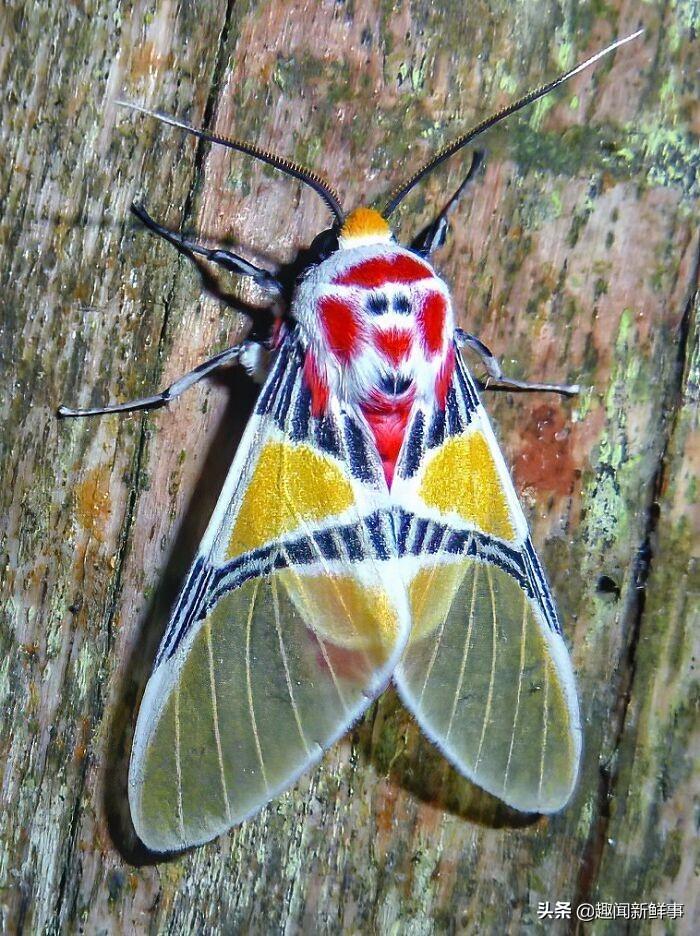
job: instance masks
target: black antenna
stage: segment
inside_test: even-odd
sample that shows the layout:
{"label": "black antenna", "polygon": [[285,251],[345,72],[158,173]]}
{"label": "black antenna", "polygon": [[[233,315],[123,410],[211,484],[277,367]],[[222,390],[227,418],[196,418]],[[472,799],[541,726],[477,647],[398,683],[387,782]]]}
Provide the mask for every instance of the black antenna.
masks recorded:
{"label": "black antenna", "polygon": [[615,42],[565,73],[546,84],[529,92],[524,96],[478,124],[452,142],[445,146],[421,168],[404,184],[393,192],[382,214],[387,219],[406,196],[420,180],[482,133],[511,115],[549,93],[614,50],[636,38],[643,33],[645,29],[639,29],[634,33]]}
{"label": "black antenna", "polygon": [[343,224],[344,214],[338,193],[318,174],[284,157],[275,154],[250,143],[233,139],[201,129],[195,128],[178,119],[124,100],[117,100],[115,103],[154,118],[168,125],[179,128],[205,141],[216,143],[251,156],[298,180],[312,188],[323,200],[335,217],[339,225]]}

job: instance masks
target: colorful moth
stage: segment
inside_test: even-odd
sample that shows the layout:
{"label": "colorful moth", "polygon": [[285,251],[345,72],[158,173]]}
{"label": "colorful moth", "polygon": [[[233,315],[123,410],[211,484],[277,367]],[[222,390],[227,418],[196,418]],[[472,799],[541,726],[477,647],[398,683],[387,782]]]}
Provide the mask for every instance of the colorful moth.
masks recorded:
{"label": "colorful moth", "polygon": [[[366,709],[391,680],[422,728],[459,772],[519,811],[550,813],[563,808],[575,787],[581,748],[581,727],[573,673],[550,592],[499,448],[460,349],[466,344],[481,354],[492,378],[502,388],[575,390],[505,380],[489,351],[478,340],[455,329],[449,290],[427,258],[444,239],[447,214],[467,182],[409,249],[395,242],[386,219],[417,181],[488,127],[541,96],[631,38],[627,37],[499,113],[442,150],[393,196],[383,214],[366,207],[343,214],[338,197],[320,177],[271,153],[154,115],[195,135],[253,155],[310,185],[330,206],[336,222],[305,251],[289,283],[227,251],[204,248],[158,226],[140,207],[134,210],[146,224],[188,254],[199,253],[279,294],[289,305],[266,347],[272,364],[201,545],[169,621],[141,704],[130,764],[129,799],[136,833],[151,850],[165,852],[205,842],[256,812],[295,781]],[[59,409],[64,417],[161,406],[219,365],[238,359],[249,365],[259,346],[249,344],[223,352],[154,397],[91,410]]]}

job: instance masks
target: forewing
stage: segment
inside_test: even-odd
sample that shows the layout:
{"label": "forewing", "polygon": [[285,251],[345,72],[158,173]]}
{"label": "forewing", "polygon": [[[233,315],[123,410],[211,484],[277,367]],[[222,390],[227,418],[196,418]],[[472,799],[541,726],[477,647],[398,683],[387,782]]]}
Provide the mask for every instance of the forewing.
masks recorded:
{"label": "forewing", "polygon": [[400,694],[423,728],[461,773],[520,811],[555,812],[567,802],[575,785],[580,755],[581,735],[574,679],[552,597],[529,536],[527,526],[497,444],[469,374],[459,356],[445,409],[418,413],[409,431],[394,485],[397,544],[412,615],[412,632],[395,677]]}
{"label": "forewing", "polygon": [[292,783],[357,717],[388,681],[410,629],[404,591],[385,585],[397,578],[395,542],[379,461],[367,443],[362,425],[331,400],[324,419],[311,418],[301,367],[302,352],[293,337],[283,346],[237,454],[203,543],[169,623],[141,705],[130,766],[129,793],[133,821],[140,838],[153,850],[166,851],[204,842],[251,814]]}

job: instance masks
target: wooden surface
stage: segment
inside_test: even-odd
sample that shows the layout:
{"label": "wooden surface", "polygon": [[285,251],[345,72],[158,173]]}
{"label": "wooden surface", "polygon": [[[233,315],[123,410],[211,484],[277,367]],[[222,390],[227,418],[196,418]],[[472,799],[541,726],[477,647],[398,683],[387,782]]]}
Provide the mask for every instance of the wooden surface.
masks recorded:
{"label": "wooden surface", "polygon": [[[372,932],[565,932],[576,924],[537,920],[538,901],[684,901],[685,920],[643,925],[642,930],[688,932],[697,882],[697,682],[693,666],[698,618],[698,503],[700,359],[698,348],[698,13],[694,3],[417,2],[92,2],[27,3],[0,9],[0,347],[2,352],[0,695],[1,703],[0,928],[7,933]],[[425,741],[391,690],[297,787],[243,826],[204,848],[161,862],[140,850],[130,827],[124,781],[137,705],[171,601],[212,507],[254,393],[236,374],[210,383],[155,415],[58,423],[55,406],[127,399],[166,382],[244,333],[245,316],[205,292],[197,270],[131,222],[128,207],[138,196],[162,222],[249,249],[252,257],[288,258],[328,222],[320,201],[278,175],[115,107],[119,95],[261,143],[317,167],[338,186],[348,207],[386,195],[422,158],[476,119],[640,24],[647,35],[492,135],[484,176],[455,214],[453,232],[436,263],[452,287],[460,322],[494,347],[512,376],[580,381],[586,389],[573,404],[542,395],[488,399],[562,612],[578,678],[586,734],[579,790],[565,812],[548,819],[517,816],[457,777]],[[407,240],[457,184],[466,162],[456,159],[422,186],[399,213],[397,231]],[[254,305],[263,297],[222,275],[219,288]],[[599,921],[586,932],[638,931],[638,924]]]}

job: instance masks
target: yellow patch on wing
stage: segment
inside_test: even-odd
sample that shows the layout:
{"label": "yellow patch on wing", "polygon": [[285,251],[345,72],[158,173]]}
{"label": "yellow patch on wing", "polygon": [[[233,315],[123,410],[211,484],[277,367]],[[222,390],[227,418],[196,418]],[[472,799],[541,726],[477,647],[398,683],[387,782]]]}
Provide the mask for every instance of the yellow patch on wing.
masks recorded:
{"label": "yellow patch on wing", "polygon": [[425,504],[438,510],[443,514],[456,513],[465,521],[483,532],[512,542],[516,537],[510,509],[500,476],[486,437],[479,431],[473,431],[448,439],[435,453],[426,466],[422,479],[419,492]]}
{"label": "yellow patch on wing", "polygon": [[453,561],[442,565],[434,563],[418,570],[409,584],[408,593],[412,624],[409,645],[420,640],[437,631],[446,618],[464,576],[466,567],[463,562]]}
{"label": "yellow patch on wing", "polygon": [[297,528],[301,523],[312,522],[340,514],[355,502],[351,485],[339,466],[307,445],[294,445],[284,442],[273,441],[267,443],[261,452],[242,502],[228,545],[227,557],[232,558],[264,545]]}
{"label": "yellow patch on wing", "polygon": [[336,647],[368,654],[374,666],[383,664],[391,654],[399,637],[400,624],[396,606],[385,588],[378,582],[366,583],[353,575],[331,574],[307,575],[290,568],[279,573],[280,579],[301,616],[308,622],[318,637]]}

